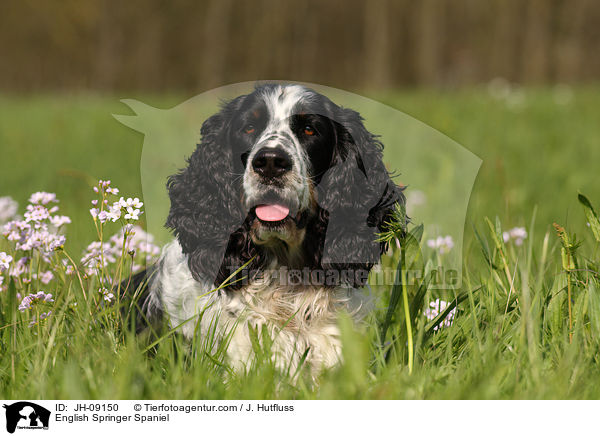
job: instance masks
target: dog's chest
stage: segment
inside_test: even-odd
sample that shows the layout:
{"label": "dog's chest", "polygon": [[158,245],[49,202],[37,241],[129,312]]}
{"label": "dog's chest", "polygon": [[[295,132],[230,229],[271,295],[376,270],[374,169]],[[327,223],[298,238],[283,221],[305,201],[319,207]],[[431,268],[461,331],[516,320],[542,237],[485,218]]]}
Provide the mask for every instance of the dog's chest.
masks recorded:
{"label": "dog's chest", "polygon": [[261,283],[248,286],[225,297],[222,303],[225,328],[230,325],[237,324],[228,349],[230,358],[235,365],[245,365],[253,355],[253,337],[260,340],[265,331],[271,339],[271,344],[259,344],[268,348],[279,369],[295,371],[302,358],[315,370],[334,366],[341,359],[341,346],[337,321],[337,317],[345,302],[334,290],[320,288],[292,289],[283,288],[271,283]]}
{"label": "dog's chest", "polygon": [[341,356],[341,347],[337,319],[342,310],[359,319],[366,310],[366,300],[362,290],[352,288],[290,287],[282,285],[267,272],[260,280],[247,285],[238,290],[221,289],[213,292],[214,286],[208,281],[198,281],[193,278],[178,244],[172,244],[165,248],[160,269],[153,283],[153,291],[168,315],[173,328],[180,327],[181,333],[191,341],[197,333],[203,338],[214,337],[218,341],[229,340],[227,352],[232,364],[239,368],[248,364],[253,356],[252,330],[260,335],[265,328],[272,340],[270,351],[278,367],[294,371],[306,352],[306,361],[315,371],[339,363]]}

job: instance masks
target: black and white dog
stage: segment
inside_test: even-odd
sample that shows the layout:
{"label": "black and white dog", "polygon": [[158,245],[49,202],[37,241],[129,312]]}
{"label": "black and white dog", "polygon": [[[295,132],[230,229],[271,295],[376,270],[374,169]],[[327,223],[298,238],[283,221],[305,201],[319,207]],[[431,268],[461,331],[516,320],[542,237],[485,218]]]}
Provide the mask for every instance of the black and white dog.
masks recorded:
{"label": "black and white dog", "polygon": [[335,365],[340,360],[340,342],[336,318],[340,311],[346,311],[358,318],[364,314],[366,298],[364,290],[369,272],[387,247],[376,239],[378,234],[386,229],[395,207],[405,205],[401,188],[394,184],[382,162],[382,144],[366,130],[358,112],[338,106],[321,94],[300,85],[266,84],[225,104],[221,111],[204,121],[201,142],[188,160],[188,166],[169,178],[168,185],[171,206],[166,225],[174,231],[175,239],[164,247],[159,263],[132,281],[135,287],[146,280],[148,285],[139,305],[146,320],[152,321],[163,315],[189,339],[196,333],[202,335],[215,326],[219,337],[229,337],[228,356],[235,367],[243,368],[253,356],[249,328],[266,328],[273,338],[272,350],[278,367],[295,369],[303,356],[314,371]]}

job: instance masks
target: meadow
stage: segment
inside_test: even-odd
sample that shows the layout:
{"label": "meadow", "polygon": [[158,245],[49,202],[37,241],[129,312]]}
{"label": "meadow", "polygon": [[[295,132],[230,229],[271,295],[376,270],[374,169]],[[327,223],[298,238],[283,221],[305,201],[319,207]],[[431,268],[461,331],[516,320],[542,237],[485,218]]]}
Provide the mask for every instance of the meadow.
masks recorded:
{"label": "meadow", "polygon": [[[480,157],[483,162],[471,194],[464,230],[462,288],[452,291],[431,290],[424,284],[377,287],[378,301],[373,316],[357,329],[342,317],[345,364],[322,374],[316,386],[302,374],[280,374],[269,361],[268,343],[256,344],[257,359],[246,374],[233,373],[223,358],[223,350],[210,347],[210,338],[199,338],[190,346],[170,331],[155,341],[132,334],[117,307],[108,305],[103,274],[123,276],[155,249],[137,244],[135,255],[128,255],[122,234],[113,240],[110,249],[115,259],[102,273],[86,272],[79,262],[91,241],[120,233],[118,224],[108,223],[100,229],[90,215],[98,180],[109,180],[121,190],[118,196],[143,199],[139,165],[143,136],[117,122],[111,114],[128,112],[116,96],[86,94],[31,96],[0,96],[0,197],[9,196],[18,202],[21,217],[32,193],[40,191],[56,193],[59,204],[48,198],[32,199],[39,205],[60,207],[56,214],[70,217],[64,244],[47,256],[57,272],[48,283],[43,283],[40,253],[31,250],[31,268],[17,281],[5,271],[0,296],[0,396],[4,398],[85,398],[270,399],[585,399],[600,398],[600,236],[595,209],[600,211],[600,188],[597,165],[600,160],[600,86],[536,88],[515,88],[501,82],[484,87],[450,91],[406,90],[374,93],[369,96],[422,121]],[[416,225],[410,238],[403,239],[405,257],[395,249],[382,262],[395,269],[400,260],[399,277],[410,267],[427,270],[444,259],[426,244]],[[138,96],[142,101],[167,109],[187,98],[176,96]],[[430,303],[440,298],[451,304],[442,313],[425,315]],[[11,269],[19,256],[12,242],[1,238],[0,251],[12,255]],[[23,306],[23,297],[42,291],[52,299],[37,298]],[[526,238],[503,237],[513,228],[525,228]],[[401,170],[403,156],[386,155]],[[157,235],[158,246],[164,236]]]}

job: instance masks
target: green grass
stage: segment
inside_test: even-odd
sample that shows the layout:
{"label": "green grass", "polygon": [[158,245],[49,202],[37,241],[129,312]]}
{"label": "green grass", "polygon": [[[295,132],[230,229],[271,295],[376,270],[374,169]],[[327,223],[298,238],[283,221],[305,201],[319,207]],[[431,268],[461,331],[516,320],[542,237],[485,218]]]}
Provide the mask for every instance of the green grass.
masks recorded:
{"label": "green grass", "polygon": [[[179,335],[166,336],[157,348],[145,352],[148,342],[118,329],[119,313],[86,304],[78,280],[68,281],[58,289],[46,288],[57,297],[52,318],[30,329],[28,315],[17,312],[13,288],[0,293],[0,396],[7,398],[296,398],[432,399],[441,398],[600,398],[600,310],[599,247],[576,193],[584,192],[596,208],[600,208],[600,188],[596,168],[600,158],[598,112],[600,108],[600,87],[576,88],[569,104],[556,104],[552,89],[527,89],[525,103],[516,108],[489,96],[484,88],[442,93],[430,91],[390,92],[373,97],[418,118],[478,155],[483,161],[466,215],[463,286],[454,293],[407,287],[414,344],[413,372],[408,369],[406,322],[401,287],[376,289],[381,299],[372,318],[357,331],[342,319],[345,365],[323,374],[317,387],[301,378],[295,383],[275,371],[268,359],[268,349],[248,374],[231,374],[218,353],[205,353],[200,342],[192,355]],[[80,96],[0,97],[0,196],[11,195],[23,205],[31,192],[41,190],[58,193],[62,213],[72,217],[66,250],[78,259],[83,249],[97,234],[88,212],[91,198],[90,179],[110,179],[126,194],[141,195],[139,165],[143,136],[119,124],[109,114],[128,112],[114,97]],[[431,324],[421,313],[429,300],[440,297],[450,300],[458,297],[458,313],[452,326],[433,333]],[[527,227],[529,235],[522,247],[502,243],[497,226],[505,230],[518,225]],[[560,237],[552,226],[555,221],[567,229],[568,240]],[[177,97],[154,100],[162,108],[178,103]],[[425,258],[416,261],[421,266],[438,260],[424,250]],[[399,253],[383,261],[394,267]],[[386,338],[381,338],[382,325],[389,319]],[[389,312],[390,300],[399,302]]]}

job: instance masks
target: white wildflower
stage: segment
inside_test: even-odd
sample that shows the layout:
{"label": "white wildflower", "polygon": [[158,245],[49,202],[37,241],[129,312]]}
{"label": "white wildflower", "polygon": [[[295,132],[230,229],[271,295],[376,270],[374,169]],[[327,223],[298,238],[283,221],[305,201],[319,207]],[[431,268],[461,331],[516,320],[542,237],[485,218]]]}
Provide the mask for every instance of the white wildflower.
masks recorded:
{"label": "white wildflower", "polygon": [[26,223],[31,221],[35,222],[39,222],[50,218],[50,211],[46,207],[39,205],[27,205],[27,210],[24,215]]}
{"label": "white wildflower", "polygon": [[[424,315],[431,321],[438,317],[442,313],[446,310],[450,303],[439,299],[434,300],[436,301],[430,302],[429,307],[424,311]],[[453,308],[444,319],[442,322],[434,327],[434,330],[437,330],[441,327],[450,327],[452,324],[456,314],[456,308]]]}
{"label": "white wildflower", "polygon": [[43,284],[47,284],[51,281],[53,280],[54,276],[52,272],[50,271],[46,271],[36,276]]}
{"label": "white wildflower", "polygon": [[114,294],[109,291],[108,289],[104,288],[100,288],[99,291],[102,295],[104,300],[110,302],[114,299]]}
{"label": "white wildflower", "polygon": [[112,221],[112,222],[116,222],[121,216],[121,208],[119,203],[115,202],[112,206],[106,213],[106,217]]}
{"label": "white wildflower", "polygon": [[13,259],[12,256],[11,256],[4,252],[0,252],[0,273],[1,273],[8,269],[10,264]]}
{"label": "white wildflower", "polygon": [[429,239],[427,242],[428,247],[438,251],[441,254],[446,254],[451,251],[454,246],[453,238],[449,235],[444,237],[440,236],[435,239]]}
{"label": "white wildflower", "polygon": [[516,246],[521,246],[528,235],[526,229],[522,227],[516,227],[511,229],[507,232],[503,232],[503,239],[505,243],[507,243],[512,240],[513,240]]}
{"label": "white wildflower", "polygon": [[69,224],[71,223],[71,219],[67,216],[50,216],[49,220],[53,226],[57,228],[62,226],[65,224]]}
{"label": "white wildflower", "polygon": [[36,205],[46,205],[51,202],[58,202],[57,198],[55,193],[41,192],[37,192],[33,194],[32,194],[29,199],[29,203]]}
{"label": "white wildflower", "polygon": [[139,218],[140,213],[142,213],[139,209],[135,209],[132,207],[128,207],[127,209],[127,213],[124,218],[128,220],[138,220]]}

